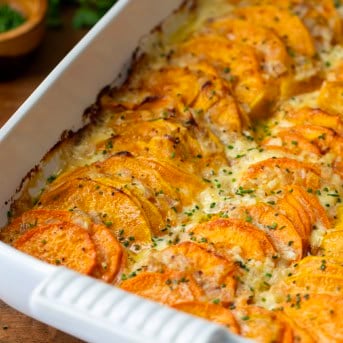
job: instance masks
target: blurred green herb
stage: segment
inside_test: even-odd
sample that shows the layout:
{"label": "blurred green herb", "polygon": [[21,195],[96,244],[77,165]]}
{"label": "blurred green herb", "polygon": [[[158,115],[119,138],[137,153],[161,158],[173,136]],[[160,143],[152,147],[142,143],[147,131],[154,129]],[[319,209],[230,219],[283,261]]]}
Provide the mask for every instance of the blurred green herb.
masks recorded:
{"label": "blurred green herb", "polygon": [[0,5],[0,33],[6,32],[19,26],[25,22],[25,19],[19,12],[7,5]]}
{"label": "blurred green herb", "polygon": [[93,26],[110,8],[117,0],[49,0],[48,25],[49,27],[56,28],[60,27],[62,25],[61,14],[62,6],[72,5],[77,7],[73,20],[73,26],[76,28],[89,28]]}

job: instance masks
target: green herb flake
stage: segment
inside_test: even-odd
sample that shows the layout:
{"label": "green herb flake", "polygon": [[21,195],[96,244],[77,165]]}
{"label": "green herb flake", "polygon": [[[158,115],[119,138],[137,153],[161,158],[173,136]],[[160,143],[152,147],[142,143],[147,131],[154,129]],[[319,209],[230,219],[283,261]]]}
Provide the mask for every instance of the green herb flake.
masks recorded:
{"label": "green herb flake", "polygon": [[6,4],[2,4],[4,5],[0,5],[0,33],[6,32],[16,28],[23,24],[26,20],[22,14],[14,9],[10,6]]}

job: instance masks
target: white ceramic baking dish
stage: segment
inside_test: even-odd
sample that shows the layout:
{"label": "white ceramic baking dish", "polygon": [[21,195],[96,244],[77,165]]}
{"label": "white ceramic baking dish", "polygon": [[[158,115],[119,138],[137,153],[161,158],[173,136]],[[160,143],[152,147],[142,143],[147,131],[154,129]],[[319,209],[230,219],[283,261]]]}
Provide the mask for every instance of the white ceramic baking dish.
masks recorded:
{"label": "white ceramic baking dish", "polygon": [[[124,68],[138,44],[140,38],[147,33],[181,4],[182,0],[121,0],[107,14],[55,69],[5,125],[0,131],[0,172],[1,188],[0,227],[6,223],[9,200],[16,191],[26,173],[34,167],[54,144],[59,141],[61,133],[66,129],[76,130],[82,126],[82,114],[85,108],[92,103],[102,87],[112,82]],[[241,342],[246,341],[232,335],[224,328],[143,299],[91,278],[83,276],[62,267],[51,266],[24,254],[0,242],[0,299],[22,312],[39,320],[89,342],[200,342]]]}

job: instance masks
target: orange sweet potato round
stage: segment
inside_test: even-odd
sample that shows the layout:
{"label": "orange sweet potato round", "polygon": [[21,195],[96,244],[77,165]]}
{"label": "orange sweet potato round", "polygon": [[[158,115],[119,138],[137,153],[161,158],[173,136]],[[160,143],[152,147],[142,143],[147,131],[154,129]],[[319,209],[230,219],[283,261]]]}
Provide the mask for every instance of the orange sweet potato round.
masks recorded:
{"label": "orange sweet potato round", "polygon": [[239,332],[239,327],[231,311],[219,305],[193,301],[191,302],[186,302],[177,304],[172,307],[176,309],[208,320],[209,320],[218,324],[226,326],[231,332],[238,334]]}
{"label": "orange sweet potato round", "polygon": [[165,304],[170,305],[191,301],[200,301],[205,298],[201,289],[189,274],[171,271],[165,271],[164,273],[142,272],[138,276],[122,282],[120,287],[125,290],[146,298]]}
{"label": "orange sweet potato round", "polygon": [[142,248],[150,245],[151,241],[151,235],[149,222],[137,198],[115,188],[99,182],[84,178],[71,180],[63,184],[58,187],[43,193],[38,204],[39,208],[71,210],[81,210],[94,217],[98,220],[104,222],[115,235],[125,246],[133,248],[138,245]]}
{"label": "orange sweet potato round", "polygon": [[103,225],[93,225],[91,229],[91,238],[94,244],[96,250],[96,254],[97,264],[92,273],[92,276],[101,279],[106,282],[112,282],[115,278],[122,267],[125,261],[122,248],[119,243],[108,228]]}
{"label": "orange sweet potato round", "polygon": [[273,30],[285,43],[287,47],[295,53],[309,57],[313,57],[315,53],[315,48],[313,40],[308,30],[301,20],[287,10],[281,9],[275,6],[269,5],[263,6],[254,6],[238,8],[234,12],[237,17],[244,19],[255,25],[259,25],[263,22],[263,26]]}
{"label": "orange sweet potato round", "polygon": [[308,233],[309,229],[305,226],[304,221],[304,217],[298,212],[297,207],[293,206],[289,201],[288,202],[286,196],[277,201],[276,206],[277,204],[277,209],[290,220],[293,224],[298,233],[302,239],[304,248],[306,249],[309,243],[308,241],[309,237]]}
{"label": "orange sweet potato round", "polygon": [[327,232],[323,239],[322,243],[320,247],[320,252],[323,256],[334,257],[338,257],[338,258],[342,257],[343,245],[343,230],[331,230]]}
{"label": "orange sweet potato round", "polygon": [[65,266],[78,272],[87,275],[91,274],[96,265],[96,250],[89,234],[87,231],[73,224],[64,222],[59,224],[52,224],[32,229],[27,232],[16,241],[14,246],[18,249],[30,255],[52,264]]}
{"label": "orange sweet potato round", "polygon": [[191,242],[185,242],[165,249],[157,253],[154,257],[169,269],[191,274],[201,287],[209,298],[210,299],[218,299],[222,302],[226,303],[233,300],[236,287],[236,281],[234,277],[237,271],[237,268],[234,263],[207,250],[198,244]]}
{"label": "orange sweet potato round", "polygon": [[341,342],[343,339],[343,326],[341,325],[343,318],[343,300],[342,296],[336,296],[321,294],[309,294],[305,293],[304,295],[300,294],[292,296],[290,300],[292,300],[284,304],[284,310],[287,316],[294,320],[299,326],[309,332],[314,339],[315,342]]}
{"label": "orange sweet potato round", "polygon": [[239,209],[242,219],[249,217],[253,224],[260,226],[262,230],[264,230],[278,252],[282,258],[288,261],[296,261],[301,259],[304,251],[301,238],[291,221],[272,207],[262,203],[247,207],[243,207]]}
{"label": "orange sweet potato round", "polygon": [[255,306],[245,306],[233,311],[241,329],[241,335],[259,342],[279,342],[288,343],[293,342],[293,332],[291,326],[285,321],[275,312],[269,311],[263,308]]}
{"label": "orange sweet potato round", "polygon": [[65,211],[41,209],[34,209],[24,213],[23,215],[17,218],[8,226],[4,230],[3,235],[14,242],[28,231],[48,225],[55,224],[65,225],[67,223],[75,225],[88,232],[93,243],[96,253],[96,259],[97,263],[91,275],[102,279],[107,282],[111,282],[117,274],[124,260],[121,246],[109,229],[105,225],[93,224],[90,218],[80,213],[76,213],[72,211]]}
{"label": "orange sweet potato round", "polygon": [[319,109],[315,109],[307,107],[303,108],[289,111],[286,116],[286,119],[298,125],[309,125],[320,126],[332,130],[340,135],[343,135],[343,123],[341,117],[337,115],[331,115]]}
{"label": "orange sweet potato round", "polygon": [[208,28],[227,37],[230,40],[237,42],[243,42],[257,50],[263,56],[265,69],[272,77],[278,77],[288,72],[290,68],[290,58],[285,45],[279,37],[272,30],[262,26],[260,26],[243,19],[235,19],[228,17],[223,17],[209,23]]}
{"label": "orange sweet potato round", "polygon": [[266,234],[255,226],[241,220],[233,219],[216,219],[197,226],[192,230],[195,236],[199,238],[199,241],[203,241],[214,244],[216,252],[225,256],[231,256],[227,253],[234,247],[240,247],[240,255],[245,259],[250,259],[263,260],[268,257],[271,258],[277,254],[272,244]]}
{"label": "orange sweet potato round", "polygon": [[0,237],[4,242],[9,244],[13,244],[18,238],[29,230],[40,226],[57,223],[66,222],[71,222],[74,215],[72,212],[67,211],[63,211],[40,209],[34,209],[29,211],[25,212],[19,217],[15,219],[7,226],[0,231]]}
{"label": "orange sweet potato round", "polygon": [[[263,77],[260,67],[260,61],[259,56],[252,47],[239,43],[231,42],[223,37],[211,34],[206,34],[193,37],[180,46],[176,54],[183,54],[188,53],[199,58],[208,60],[220,70],[224,70],[226,66],[232,72],[225,76],[232,84],[234,94],[238,101],[246,110],[254,115],[261,115],[260,109],[269,101],[275,98],[275,91],[267,82]],[[208,49],[209,45],[213,48]]]}
{"label": "orange sweet potato round", "polygon": [[300,162],[294,159],[286,158],[270,158],[254,164],[250,165],[243,175],[240,184],[241,187],[248,189],[255,188],[261,185],[263,185],[265,191],[269,191],[278,190],[285,186],[293,184],[301,185],[307,188],[318,189],[321,184],[321,172],[319,167],[310,163]]}

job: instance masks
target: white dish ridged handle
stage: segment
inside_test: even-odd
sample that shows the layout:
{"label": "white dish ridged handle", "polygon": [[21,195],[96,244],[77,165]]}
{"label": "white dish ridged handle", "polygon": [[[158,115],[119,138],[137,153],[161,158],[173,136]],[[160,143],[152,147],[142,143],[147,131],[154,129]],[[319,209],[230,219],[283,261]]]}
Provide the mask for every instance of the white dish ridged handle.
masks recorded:
{"label": "white dish ridged handle", "polygon": [[226,329],[211,323],[157,304],[128,293],[107,284],[98,282],[91,278],[83,276],[64,268],[58,268],[34,290],[30,302],[31,311],[34,316],[55,327],[60,328],[89,342],[99,342],[104,343],[108,342],[177,343],[187,343],[191,342],[206,343],[242,342],[242,339],[230,334]]}

